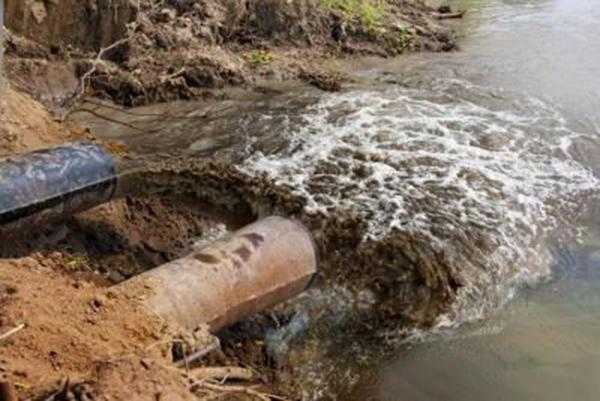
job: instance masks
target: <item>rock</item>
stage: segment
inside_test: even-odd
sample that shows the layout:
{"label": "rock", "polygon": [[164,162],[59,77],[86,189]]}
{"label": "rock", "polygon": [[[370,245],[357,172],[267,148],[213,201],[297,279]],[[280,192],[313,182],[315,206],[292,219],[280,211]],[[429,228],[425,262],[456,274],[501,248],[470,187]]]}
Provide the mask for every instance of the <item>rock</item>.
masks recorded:
{"label": "rock", "polygon": [[39,24],[43,23],[47,16],[47,13],[46,8],[44,3],[39,1],[34,3],[33,3],[30,8],[31,13],[37,24]]}
{"label": "rock", "polygon": [[197,37],[204,39],[211,44],[215,44],[217,42],[214,36],[213,32],[210,28],[210,27],[204,25],[200,25],[197,29],[195,33]]}
{"label": "rock", "polygon": [[167,8],[163,8],[158,14],[157,19],[160,22],[168,22],[173,21],[177,17],[176,12],[175,10]]}
{"label": "rock", "polygon": [[443,14],[447,13],[451,13],[452,11],[451,7],[448,5],[440,5],[437,10],[438,12]]}
{"label": "rock", "polygon": [[346,23],[342,21],[335,24],[332,30],[332,38],[337,42],[343,42],[347,39],[348,35],[346,31]]}
{"label": "rock", "polygon": [[343,78],[337,74],[324,71],[305,71],[300,74],[300,78],[301,78],[310,84],[322,90],[332,92],[340,91],[342,87],[341,85]]}
{"label": "rock", "polygon": [[161,32],[157,32],[154,36],[154,39],[157,46],[164,49],[168,49],[172,47],[173,47],[174,44],[173,44],[172,40]]}

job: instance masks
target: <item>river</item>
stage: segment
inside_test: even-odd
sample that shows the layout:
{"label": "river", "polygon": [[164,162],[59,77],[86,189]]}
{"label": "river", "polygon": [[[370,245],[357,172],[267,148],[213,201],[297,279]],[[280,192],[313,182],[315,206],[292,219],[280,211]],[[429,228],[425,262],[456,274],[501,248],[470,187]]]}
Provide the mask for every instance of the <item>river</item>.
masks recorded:
{"label": "river", "polygon": [[[557,258],[553,278],[549,283],[523,290],[503,309],[480,321],[418,337],[396,356],[394,361],[379,368],[348,399],[368,399],[401,401],[504,400],[597,400],[600,393],[600,274],[600,260],[594,250],[600,246],[597,235],[587,237],[566,259]],[[461,27],[464,38],[461,51],[449,60],[422,60],[423,64],[434,63],[433,71],[455,70],[461,76],[467,74],[472,82],[489,87],[510,89],[536,97],[558,109],[568,125],[579,131],[597,137],[600,117],[600,27],[597,23],[600,13],[597,2],[582,0],[513,1],[464,1],[455,3],[469,9],[469,15]],[[588,233],[598,230],[597,219],[588,221]],[[590,168],[595,168],[593,155],[584,159]]]}
{"label": "river", "polygon": [[[452,5],[469,10],[465,19],[454,24],[461,37],[461,51],[445,54],[419,54],[392,60],[357,60],[344,66],[355,80],[340,93],[328,94],[292,84],[270,88],[267,95],[235,93],[222,103],[174,103],[121,112],[89,104],[98,113],[105,112],[128,125],[83,117],[97,133],[122,141],[139,153],[169,153],[170,149],[200,157],[232,151],[238,173],[267,181],[278,190],[269,193],[267,202],[254,207],[259,215],[275,211],[300,214],[308,220],[339,223],[338,216],[351,216],[360,229],[337,242],[340,254],[356,250],[356,266],[369,266],[367,271],[354,267],[352,255],[339,266],[328,271],[327,279],[348,274],[352,281],[349,287],[320,298],[335,304],[335,316],[343,315],[347,304],[380,317],[430,324],[432,331],[409,331],[406,326],[369,326],[367,338],[331,329],[327,336],[311,337],[300,348],[295,377],[303,386],[305,399],[376,400],[595,400],[600,389],[600,326],[596,319],[600,313],[600,256],[600,218],[596,205],[600,167],[600,23],[600,7],[591,0],[455,0]],[[273,206],[276,191],[284,192],[293,200]],[[441,306],[451,296],[451,308]],[[248,192],[256,199],[259,189]]]}

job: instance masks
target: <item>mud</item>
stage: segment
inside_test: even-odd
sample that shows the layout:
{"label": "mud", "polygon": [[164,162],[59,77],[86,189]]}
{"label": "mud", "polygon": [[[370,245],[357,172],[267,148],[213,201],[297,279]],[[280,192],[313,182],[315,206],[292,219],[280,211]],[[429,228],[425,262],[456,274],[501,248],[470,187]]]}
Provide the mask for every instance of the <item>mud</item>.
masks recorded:
{"label": "mud", "polygon": [[162,193],[172,194],[175,188],[179,196],[192,197],[232,215],[241,215],[257,217],[276,214],[300,218],[314,233],[319,250],[321,281],[329,286],[338,284],[351,289],[357,293],[367,290],[373,293],[378,305],[367,318],[379,327],[428,326],[451,305],[457,289],[461,285],[457,281],[459,276],[453,274],[451,262],[444,259],[422,245],[429,242],[429,238],[419,238],[407,233],[393,232],[381,240],[364,240],[367,235],[367,223],[361,216],[341,213],[335,213],[327,216],[305,213],[306,199],[293,194],[291,189],[276,185],[267,178],[246,175],[234,166],[234,160],[203,161],[196,158],[172,157],[165,160],[146,160],[144,171],[128,178],[131,185],[155,196]]}
{"label": "mud", "polygon": [[[381,18],[368,24],[359,17],[326,7],[320,0],[268,1],[242,1],[216,0],[165,2],[141,0],[139,9],[131,9],[130,2],[122,1],[113,3],[102,1],[77,4],[34,1],[25,5],[15,1],[8,4],[7,27],[13,31],[7,47],[7,69],[9,76],[32,94],[37,92],[24,76],[37,80],[52,71],[66,83],[64,93],[47,102],[54,109],[69,107],[84,88],[74,78],[86,77],[86,89],[89,94],[109,99],[127,107],[181,99],[195,99],[213,96],[212,90],[229,86],[259,86],[263,80],[299,79],[325,90],[339,90],[345,79],[329,61],[360,55],[371,55],[387,57],[418,50],[445,51],[455,49],[456,43],[452,30],[435,19],[436,10],[418,1],[385,1]],[[42,7],[44,18],[36,17]],[[108,49],[98,58],[100,49]]]}
{"label": "mud", "polygon": [[[132,195],[69,218],[55,225],[35,227],[0,243],[0,334],[25,322],[24,328],[0,344],[0,370],[4,378],[15,384],[22,399],[128,400],[132,399],[183,400],[202,398],[249,399],[252,395],[193,391],[189,377],[173,367],[173,360],[208,339],[204,333],[190,334],[141,310],[136,300],[112,294],[109,286],[181,256],[205,243],[272,213],[299,218],[314,232],[322,258],[317,285],[340,287],[350,309],[357,307],[361,324],[426,325],[450,303],[454,282],[442,263],[422,267],[416,262],[402,275],[388,275],[386,260],[412,240],[395,233],[378,243],[362,242],[366,228],[364,219],[350,213],[325,216],[304,213],[307,200],[263,177],[246,175],[233,167],[243,159],[243,135],[227,135],[212,142],[195,144],[205,155],[219,149],[218,161],[171,155],[141,158],[118,180]],[[444,51],[455,49],[455,39],[450,29],[432,17],[436,11],[417,1],[386,1],[386,14],[374,25],[325,7],[318,0],[270,1],[139,1],[139,9],[126,1],[35,1],[27,2],[7,1],[7,39],[5,69],[12,86],[4,97],[8,104],[0,118],[0,155],[4,156],[79,139],[97,140],[91,132],[63,119],[82,96],[91,95],[129,107],[181,99],[227,99],[230,95],[221,89],[233,86],[250,88],[261,93],[271,90],[263,82],[297,79],[323,90],[338,91],[348,79],[334,66],[361,54],[388,57],[419,50]],[[257,372],[253,385],[272,393],[301,394],[288,358],[289,345],[307,327],[289,304],[240,323],[218,334],[223,346],[197,363],[212,366],[246,366]],[[307,307],[310,318],[328,320],[332,316],[350,316],[348,310],[323,310],[318,303]],[[103,143],[125,162],[138,158],[120,143]],[[360,305],[380,302],[374,313]],[[277,141],[266,142],[264,148],[278,148]],[[407,253],[407,259],[431,256]],[[403,295],[397,296],[399,276]]]}

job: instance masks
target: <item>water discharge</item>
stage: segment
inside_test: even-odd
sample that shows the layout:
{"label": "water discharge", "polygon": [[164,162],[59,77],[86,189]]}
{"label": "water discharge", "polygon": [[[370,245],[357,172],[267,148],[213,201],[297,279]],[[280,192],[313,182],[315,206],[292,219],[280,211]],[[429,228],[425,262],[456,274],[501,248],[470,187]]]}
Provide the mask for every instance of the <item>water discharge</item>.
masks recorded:
{"label": "water discharge", "polygon": [[[466,35],[463,52],[441,60],[436,56],[416,56],[408,61],[379,65],[362,74],[370,88],[357,87],[342,95],[331,95],[308,108],[301,124],[295,118],[280,130],[292,136],[286,157],[255,154],[246,167],[251,172],[263,172],[308,200],[307,207],[312,213],[328,214],[350,209],[369,222],[365,240],[382,238],[395,230],[424,234],[436,253],[460,255],[449,262],[464,279],[451,312],[439,317],[434,333],[414,332],[393,364],[373,365],[379,346],[354,338],[330,341],[329,350],[308,353],[319,361],[301,368],[309,398],[326,398],[332,391],[340,399],[422,400],[537,399],[596,399],[599,387],[596,379],[600,360],[594,350],[598,343],[597,263],[582,263],[592,274],[584,278],[572,276],[582,269],[581,250],[575,251],[576,258],[562,257],[570,247],[599,246],[597,235],[590,239],[589,232],[598,232],[595,208],[598,166],[598,130],[600,98],[598,46],[597,9],[590,1],[470,2],[472,16],[462,26]],[[524,293],[505,311],[493,310],[514,298],[518,287],[551,278],[554,266],[554,284]],[[456,329],[454,325],[486,316],[491,319]],[[396,341],[396,331],[378,333],[381,340]],[[373,87],[373,78],[382,85]]]}
{"label": "water discharge", "polygon": [[[354,89],[343,94],[330,95],[304,110],[302,119],[280,123],[279,133],[290,139],[286,150],[269,156],[253,150],[243,169],[250,174],[266,173],[278,185],[291,188],[292,192],[306,200],[305,211],[310,214],[351,214],[360,216],[368,224],[364,240],[375,241],[397,231],[419,236],[435,252],[457,258],[449,263],[464,280],[453,322],[480,317],[488,300],[495,306],[507,298],[514,285],[524,281],[532,282],[549,275],[549,261],[542,242],[550,232],[568,224],[579,210],[576,205],[586,202],[598,184],[594,175],[570,155],[572,142],[587,135],[570,130],[560,113],[540,100],[502,91],[495,91],[458,79],[434,79],[428,82],[389,84]],[[460,256],[476,238],[486,245],[485,255],[475,254],[471,260]],[[260,117],[268,121],[276,116],[265,114]],[[448,316],[442,316],[440,322],[447,322]]]}
{"label": "water discharge", "polygon": [[[577,271],[581,243],[592,249],[599,246],[597,196],[600,169],[598,47],[600,9],[589,0],[455,1],[455,5],[470,7],[468,18],[456,27],[465,35],[461,52],[445,55],[417,55],[392,61],[360,61],[351,67],[354,83],[342,92],[324,95],[312,89],[285,87],[280,95],[248,95],[211,107],[204,103],[176,103],[111,114],[129,125],[93,121],[95,131],[123,141],[141,153],[178,151],[193,158],[226,151],[232,169],[219,178],[235,177],[235,192],[253,199],[256,215],[275,211],[297,215],[310,222],[328,251],[327,258],[342,262],[326,270],[329,287],[312,297],[334,305],[328,318],[341,324],[310,338],[294,352],[297,379],[306,389],[305,398],[420,400],[478,399],[566,399],[577,394],[582,401],[600,387],[588,378],[579,383],[583,393],[569,392],[575,386],[569,371],[580,372],[600,366],[595,354],[586,359],[577,357],[580,348],[598,344],[597,331],[587,329],[600,304],[591,300],[585,308],[569,308],[569,294],[593,294],[595,281],[573,280],[571,272]],[[441,336],[426,334],[427,345],[410,345],[398,354],[399,362],[388,364],[390,346],[406,347],[406,322],[434,324]],[[540,321],[561,339],[558,368],[512,372],[495,381],[497,375],[525,362],[534,368],[554,357],[550,339],[527,324]],[[504,312],[497,312],[524,287],[555,279],[557,271],[569,278],[559,283],[561,297],[552,298],[552,291],[532,292],[533,308],[519,298]],[[354,308],[377,315],[385,324],[360,321],[360,329],[346,330],[341,316]],[[544,397],[527,387],[547,384],[558,375],[563,398]],[[348,227],[348,221],[356,224],[353,234],[329,240],[330,227]],[[525,355],[519,353],[538,339],[546,348]],[[308,319],[304,315],[290,324],[295,334]],[[459,361],[482,374],[461,374]],[[487,316],[495,316],[492,324],[468,323]],[[547,307],[568,300],[564,309]],[[587,263],[591,272],[600,264]],[[335,279],[348,273],[351,280]]]}

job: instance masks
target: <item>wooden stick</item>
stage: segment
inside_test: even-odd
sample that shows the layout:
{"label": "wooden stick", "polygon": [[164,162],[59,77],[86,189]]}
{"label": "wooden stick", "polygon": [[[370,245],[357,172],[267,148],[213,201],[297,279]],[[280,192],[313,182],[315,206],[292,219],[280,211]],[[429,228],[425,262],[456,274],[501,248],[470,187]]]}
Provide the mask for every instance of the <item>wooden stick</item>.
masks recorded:
{"label": "wooden stick", "polygon": [[467,11],[459,11],[461,12],[447,13],[433,13],[432,16],[437,19],[451,19],[462,18],[466,12]]}
{"label": "wooden stick", "polygon": [[1,335],[0,336],[0,341],[2,341],[15,334],[27,326],[23,323],[5,333]]}
{"label": "wooden stick", "polygon": [[193,386],[197,386],[202,387],[208,390],[224,393],[240,393],[249,395],[257,398],[263,401],[271,401],[272,399],[280,401],[288,401],[285,398],[272,394],[261,392],[254,389],[250,387],[240,386],[228,386],[220,385],[202,381],[193,383]]}
{"label": "wooden stick", "polygon": [[192,369],[189,374],[195,378],[195,379],[203,381],[204,380],[241,380],[248,381],[254,378],[253,372],[249,369],[241,367],[230,366],[228,367],[204,367]]}
{"label": "wooden stick", "polygon": [[191,354],[186,357],[175,364],[178,367],[186,367],[193,362],[201,358],[211,352],[219,348],[220,348],[220,343],[217,339],[214,343]]}

